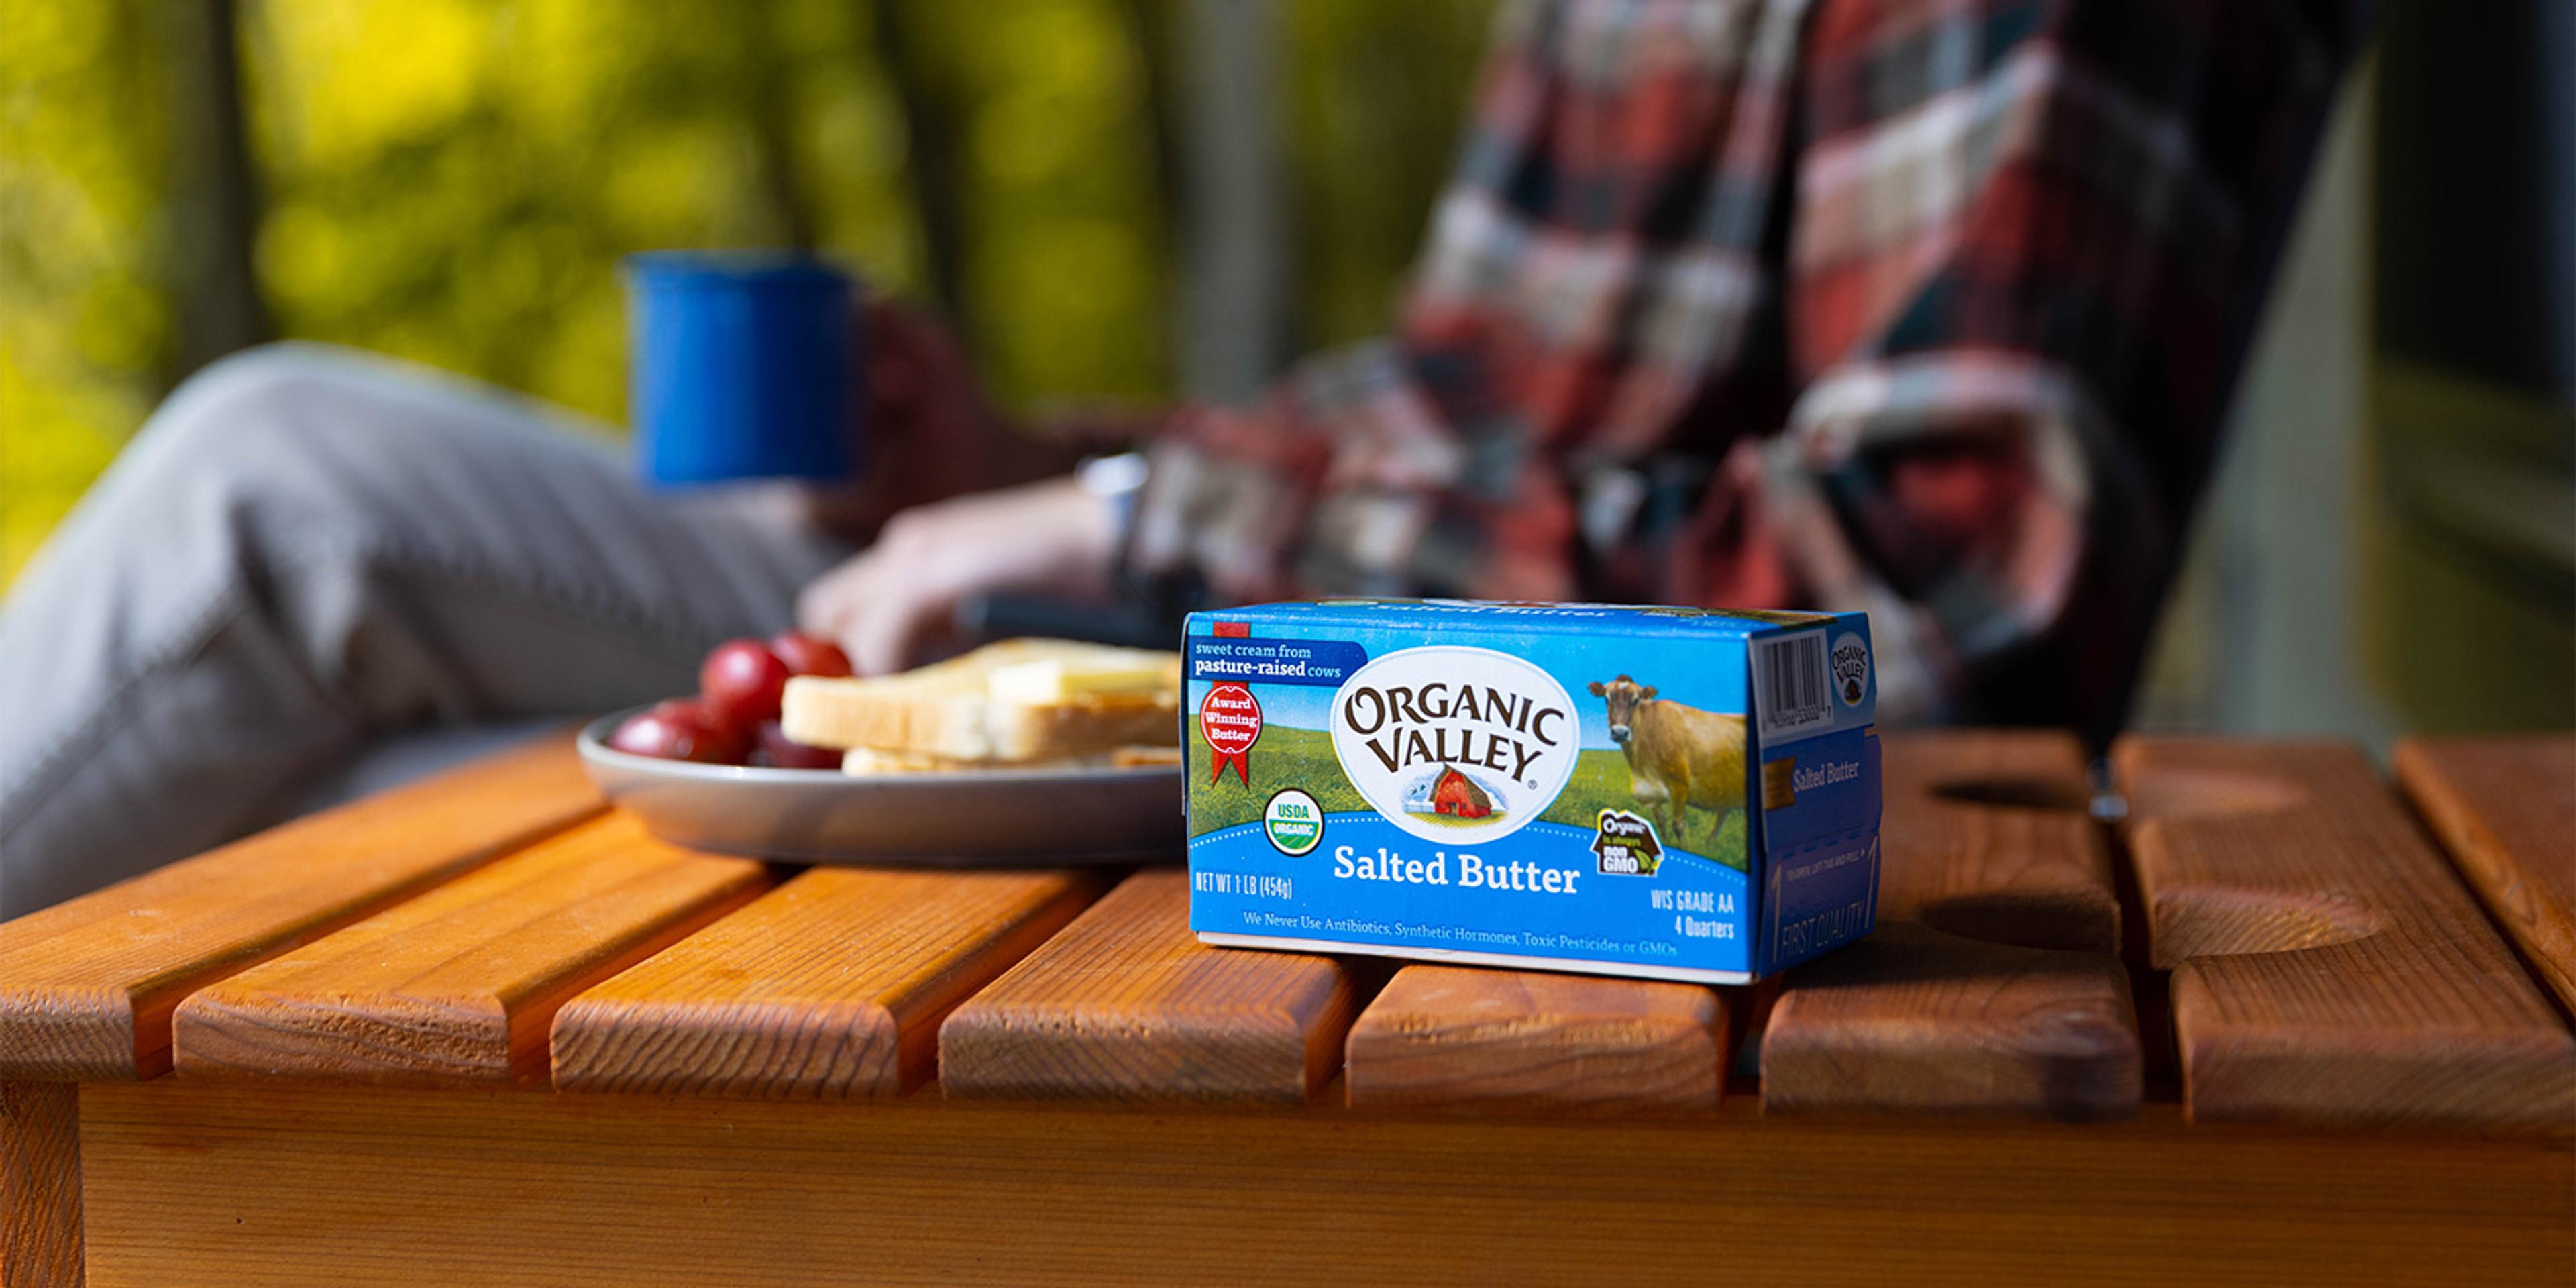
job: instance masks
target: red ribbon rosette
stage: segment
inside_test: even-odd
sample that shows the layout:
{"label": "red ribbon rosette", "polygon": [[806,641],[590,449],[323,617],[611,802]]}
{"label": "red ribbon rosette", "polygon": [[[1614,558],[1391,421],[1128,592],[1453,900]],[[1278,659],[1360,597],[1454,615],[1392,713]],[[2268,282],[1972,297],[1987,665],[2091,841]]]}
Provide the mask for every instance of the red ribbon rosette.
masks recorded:
{"label": "red ribbon rosette", "polygon": [[1248,754],[1263,728],[1260,704],[1243,682],[1221,682],[1214,684],[1203,699],[1198,715],[1201,734],[1215,755],[1211,783],[1219,781],[1230,764],[1246,788],[1250,787]]}

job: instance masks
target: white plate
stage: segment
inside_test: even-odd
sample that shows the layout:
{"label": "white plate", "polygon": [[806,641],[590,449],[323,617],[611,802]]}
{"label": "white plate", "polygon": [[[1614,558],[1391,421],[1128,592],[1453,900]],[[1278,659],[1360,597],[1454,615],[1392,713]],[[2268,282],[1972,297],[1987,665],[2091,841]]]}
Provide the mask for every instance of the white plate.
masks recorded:
{"label": "white plate", "polygon": [[640,707],[594,720],[577,740],[588,775],[613,804],[634,814],[655,837],[694,848],[793,862],[837,863],[922,862],[969,866],[1128,862],[1177,856],[1183,846],[1183,787],[1180,767],[976,771],[858,777],[838,772],[711,765],[646,757],[615,750],[605,739]]}

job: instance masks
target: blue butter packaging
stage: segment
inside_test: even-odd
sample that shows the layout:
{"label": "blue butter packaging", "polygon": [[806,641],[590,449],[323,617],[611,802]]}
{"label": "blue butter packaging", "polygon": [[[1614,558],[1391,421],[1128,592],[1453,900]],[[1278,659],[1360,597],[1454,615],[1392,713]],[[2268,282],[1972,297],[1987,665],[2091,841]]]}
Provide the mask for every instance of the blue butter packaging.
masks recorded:
{"label": "blue butter packaging", "polygon": [[1192,929],[1208,944],[1345,952],[1717,983],[1745,983],[1870,932],[1875,910],[1881,794],[1871,643],[1866,616],[1455,601],[1329,600],[1193,614],[1185,638],[1187,795]]}

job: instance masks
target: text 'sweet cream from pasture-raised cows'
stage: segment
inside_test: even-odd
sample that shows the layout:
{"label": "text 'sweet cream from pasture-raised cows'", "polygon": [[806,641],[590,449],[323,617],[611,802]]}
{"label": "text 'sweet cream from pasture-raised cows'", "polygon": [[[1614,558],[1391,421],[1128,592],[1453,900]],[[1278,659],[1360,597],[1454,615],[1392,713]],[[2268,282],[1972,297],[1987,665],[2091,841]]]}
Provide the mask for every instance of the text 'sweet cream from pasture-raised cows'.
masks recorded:
{"label": "text 'sweet cream from pasture-raised cows'", "polygon": [[1186,626],[1185,732],[1192,929],[1206,943],[1348,952],[1724,983],[1748,982],[1869,932],[1875,912],[1881,791],[1870,634],[1866,616],[1450,601],[1332,600],[1196,613]]}

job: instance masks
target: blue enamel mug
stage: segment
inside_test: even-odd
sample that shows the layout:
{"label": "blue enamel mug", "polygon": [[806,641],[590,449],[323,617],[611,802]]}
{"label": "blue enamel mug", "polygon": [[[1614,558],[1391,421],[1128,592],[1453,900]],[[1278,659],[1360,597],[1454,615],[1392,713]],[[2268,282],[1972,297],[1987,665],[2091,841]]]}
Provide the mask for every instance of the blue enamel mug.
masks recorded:
{"label": "blue enamel mug", "polygon": [[859,419],[860,337],[855,283],[847,273],[811,258],[782,253],[669,251],[631,255],[624,260],[630,319],[630,399],[640,470],[648,486],[671,487],[756,478],[839,479],[851,474]]}

